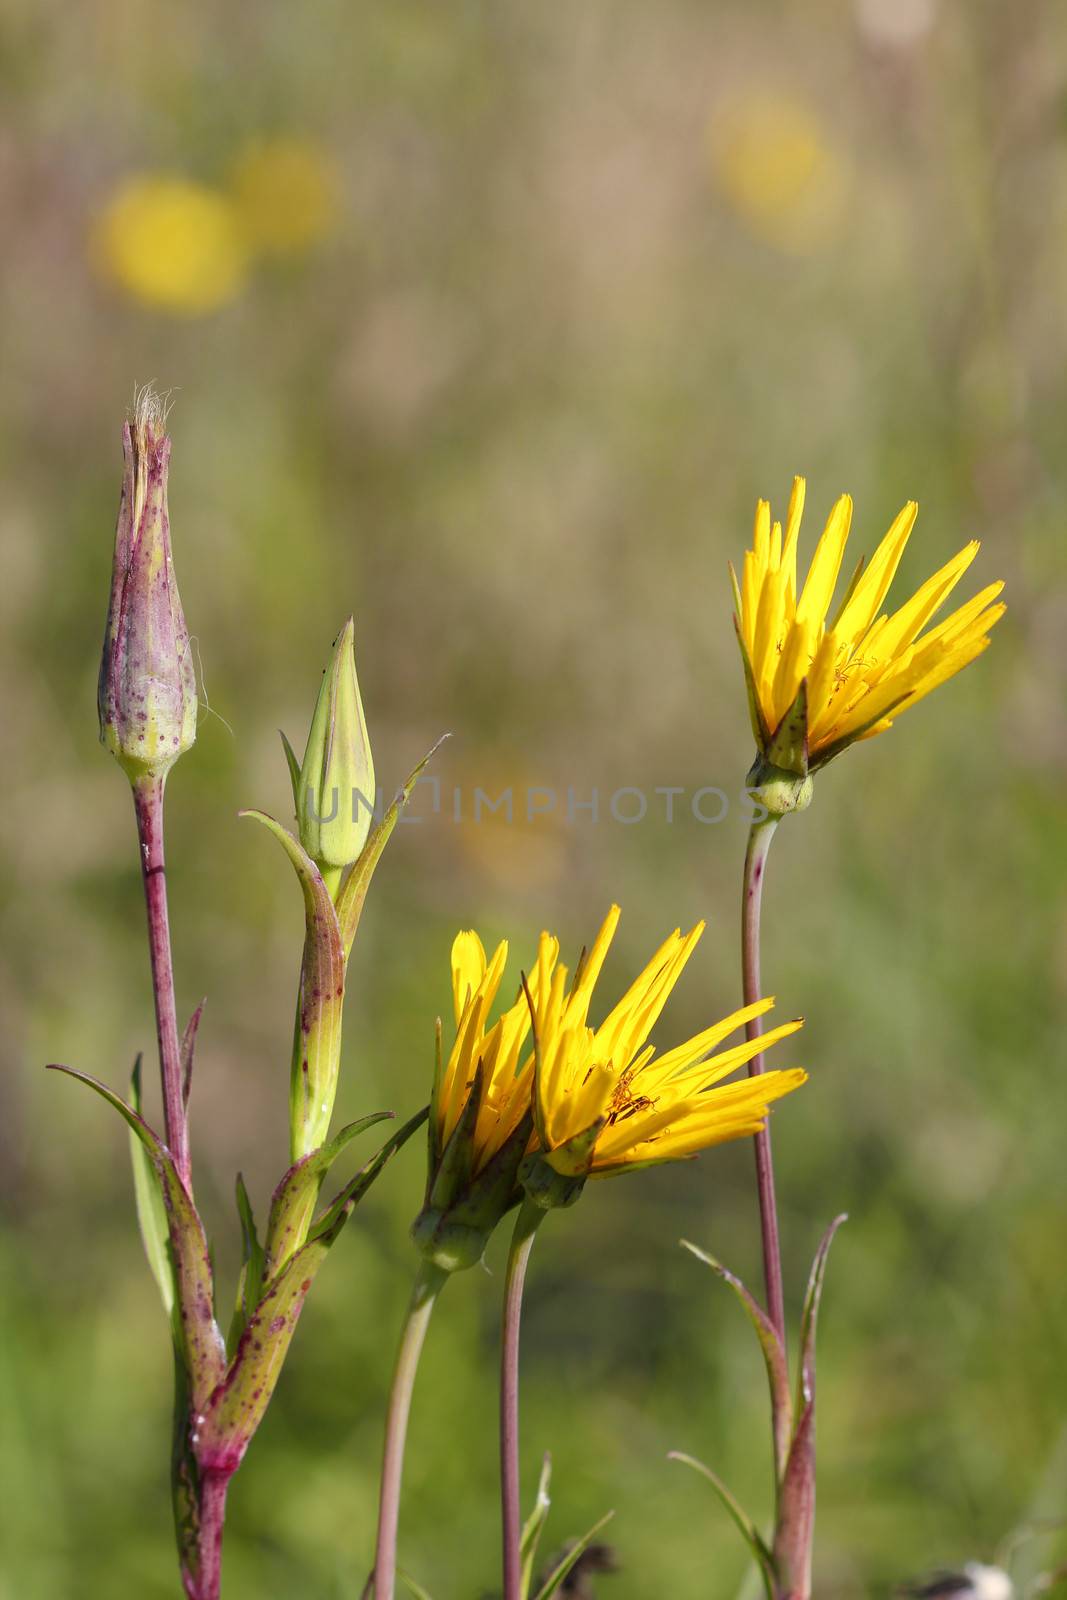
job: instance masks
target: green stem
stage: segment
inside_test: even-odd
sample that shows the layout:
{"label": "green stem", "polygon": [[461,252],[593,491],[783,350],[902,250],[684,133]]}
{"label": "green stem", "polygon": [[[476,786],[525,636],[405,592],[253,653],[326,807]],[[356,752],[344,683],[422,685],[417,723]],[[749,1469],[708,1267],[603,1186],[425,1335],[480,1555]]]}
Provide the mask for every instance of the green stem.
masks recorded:
{"label": "green stem", "polygon": [[[762,891],[766,860],[778,821],[772,817],[753,824],[749,837],[744,869],[742,919],[742,975],[744,1004],[749,1005],[761,998],[760,955],[760,923]],[[784,1344],[785,1337],[783,1285],[771,1140],[768,1126],[754,1138],[760,1213],[767,1314]],[[760,1038],[763,1022],[757,1017],[746,1023],[746,1036],[750,1041]],[[762,1051],[749,1061],[749,1076],[759,1075],[765,1069]]]}
{"label": "green stem", "polygon": [[522,1583],[520,1474],[519,1469],[519,1391],[518,1370],[522,1300],[527,1267],[536,1232],[547,1213],[527,1199],[519,1209],[507,1263],[502,1332],[500,1392],[500,1458],[504,1600],[523,1600]]}
{"label": "green stem", "polygon": [[379,1515],[375,1562],[372,1584],[368,1587],[375,1600],[394,1600],[396,1576],[396,1553],[400,1494],[406,1436],[415,1377],[428,1325],[437,1296],[447,1277],[446,1273],[429,1263],[423,1263],[417,1274],[399,1346],[389,1399],[380,1490]]}

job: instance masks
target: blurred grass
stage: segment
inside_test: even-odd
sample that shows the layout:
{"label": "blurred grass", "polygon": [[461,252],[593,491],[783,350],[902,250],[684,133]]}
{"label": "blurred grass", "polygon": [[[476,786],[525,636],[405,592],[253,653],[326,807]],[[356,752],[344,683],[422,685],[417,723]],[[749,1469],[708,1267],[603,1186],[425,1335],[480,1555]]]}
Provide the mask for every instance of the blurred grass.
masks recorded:
{"label": "blurred grass", "polygon": [[[855,544],[869,547],[907,496],[922,504],[902,589],[979,534],[979,580],[1006,577],[1011,611],[981,664],[822,778],[813,810],[779,832],[768,891],[765,974],[783,1012],[809,1018],[794,1050],[813,1080],[775,1119],[789,1293],[795,1307],[816,1237],[836,1210],[852,1213],[832,1260],[822,1328],[818,1592],[851,1596],[994,1548],[1026,1515],[1064,1511],[1067,1356],[1063,1285],[1065,830],[1067,58],[1058,7],[908,0],[518,4],[235,5],[227,10],[105,0],[65,9],[5,0],[0,175],[4,381],[0,390],[0,672],[7,687],[0,841],[0,1261],[0,1597],[174,1595],[166,1483],[169,1376],[165,1332],[133,1226],[123,1133],[101,1107],[39,1067],[60,1058],[121,1083],[152,1032],[136,860],[123,781],[96,746],[93,700],[118,483],[119,421],[137,380],[175,388],[172,512],[179,575],[213,710],[171,784],[169,848],[180,1004],[208,995],[193,1101],[199,1189],[224,1275],[234,1268],[233,1172],[241,1167],[261,1208],[284,1162],[287,1040],[300,940],[298,901],[281,857],[234,816],[245,803],[288,811],[277,726],[301,740],[330,639],[351,608],[378,772],[391,783],[447,728],[443,785],[614,789],[712,783],[736,794],[751,756],[724,566],[742,550],[758,493],[784,500],[793,471],[809,473],[808,536],[841,487],[857,496]],[[663,1459],[675,1447],[709,1460],[756,1510],[769,1504],[762,1372],[737,1306],[675,1243],[685,1233],[758,1280],[749,1150],[591,1190],[538,1241],[523,1356],[527,1493],[545,1447],[557,1462],[550,1540],[578,1533],[611,1504],[621,1569],[602,1589],[616,1599],[734,1593],[745,1557],[705,1485]],[[429,1086],[433,1016],[448,1005],[447,946],[461,924],[528,945],[546,923],[575,951],[615,897],[626,912],[605,993],[665,930],[706,914],[711,927],[664,1026],[672,1040],[736,1003],[741,823],[588,821],[438,821],[400,830],[376,881],[353,966],[340,1115],[418,1104]],[[319,1280],[273,1408],[232,1492],[227,1595],[351,1596],[369,1564],[383,1393],[412,1263],[405,1235],[423,1180],[413,1148],[386,1174]],[[100,273],[90,239],[118,188],[135,174],[176,174],[221,191],[245,151],[273,135],[311,142],[338,180],[334,221],[300,252],[262,258],[233,302],[201,320],[151,310]],[[417,1398],[403,1517],[403,1559],[440,1600],[491,1593],[497,1572],[493,1375],[502,1240],[489,1266],[449,1286],[432,1331]]]}

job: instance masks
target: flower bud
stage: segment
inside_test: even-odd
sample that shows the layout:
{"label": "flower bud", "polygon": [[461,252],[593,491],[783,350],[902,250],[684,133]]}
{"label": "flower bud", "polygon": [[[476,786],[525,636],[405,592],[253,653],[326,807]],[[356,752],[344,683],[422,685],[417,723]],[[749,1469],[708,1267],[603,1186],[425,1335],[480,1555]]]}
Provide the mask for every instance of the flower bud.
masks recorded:
{"label": "flower bud", "polygon": [[197,690],[189,638],[172,564],[167,498],[170,441],[165,432],[163,407],[157,396],[150,392],[140,395],[132,424],[123,427],[124,478],[116,531],[111,594],[98,688],[101,741],[109,748],[132,781],[147,776],[162,777],[196,738]]}
{"label": "flower bud", "polygon": [[375,800],[375,781],[372,754],[356,675],[353,619],[349,618],[334,644],[332,657],[322,682],[297,787],[297,815],[301,844],[321,868],[340,869],[356,861],[363,849],[370,830]]}

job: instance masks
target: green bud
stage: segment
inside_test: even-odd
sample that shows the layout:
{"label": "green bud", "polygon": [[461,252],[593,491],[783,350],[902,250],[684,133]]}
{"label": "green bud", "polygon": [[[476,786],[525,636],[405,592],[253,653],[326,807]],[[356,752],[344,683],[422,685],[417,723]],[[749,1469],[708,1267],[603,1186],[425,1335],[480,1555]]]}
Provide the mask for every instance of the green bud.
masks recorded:
{"label": "green bud", "polygon": [[341,869],[358,860],[369,835],[375,802],[375,781],[372,754],[356,675],[353,620],[349,618],[338,636],[321,687],[298,780],[296,800],[300,841],[321,869]]}
{"label": "green bud", "polygon": [[164,430],[164,410],[158,396],[146,391],[139,397],[132,426],[128,421],[123,429],[124,478],[116,531],[110,603],[98,687],[98,705],[101,739],[131,779],[162,776],[195,741],[198,701],[190,642],[173,569],[167,499],[170,441]]}
{"label": "green bud", "polygon": [[755,805],[763,807],[769,817],[778,819],[792,812],[804,810],[810,805],[814,790],[814,780],[810,774],[801,777],[784,769],[771,765],[762,757],[757,757],[746,778],[746,792]]}

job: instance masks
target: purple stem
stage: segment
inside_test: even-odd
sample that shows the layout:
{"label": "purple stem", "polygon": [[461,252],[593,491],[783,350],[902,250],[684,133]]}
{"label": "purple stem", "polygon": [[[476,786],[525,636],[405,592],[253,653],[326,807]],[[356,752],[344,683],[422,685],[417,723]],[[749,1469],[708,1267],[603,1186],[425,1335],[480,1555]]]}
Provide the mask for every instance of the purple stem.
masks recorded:
{"label": "purple stem", "polygon": [[500,1390],[500,1459],[504,1600],[523,1600],[521,1543],[522,1531],[519,1461],[519,1388],[518,1373],[522,1300],[527,1267],[537,1229],[547,1213],[524,1200],[517,1218],[506,1270],[502,1336]]}
{"label": "purple stem", "polygon": [[[742,921],[742,968],[743,998],[746,1006],[762,998],[760,972],[760,920],[762,889],[767,856],[777,824],[775,818],[752,824],[744,866]],[[785,1338],[783,1285],[771,1142],[769,1126],[755,1136],[755,1153],[760,1212],[767,1314],[784,1344]],[[751,1041],[762,1035],[762,1019],[757,1017],[746,1023],[746,1037]],[[748,1062],[749,1076],[756,1076],[764,1071],[764,1057],[762,1051]]]}
{"label": "purple stem", "polygon": [[222,1548],[227,1493],[232,1473],[209,1472],[203,1473],[200,1488],[199,1553],[199,1575],[195,1600],[219,1600],[221,1582]]}
{"label": "purple stem", "polygon": [[165,1138],[182,1182],[191,1194],[191,1178],[186,1111],[183,1093],[181,1057],[176,1012],[165,872],[163,815],[164,777],[145,776],[134,783],[133,789],[147,911],[149,941],[163,1097]]}

